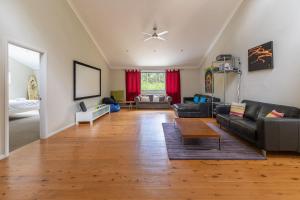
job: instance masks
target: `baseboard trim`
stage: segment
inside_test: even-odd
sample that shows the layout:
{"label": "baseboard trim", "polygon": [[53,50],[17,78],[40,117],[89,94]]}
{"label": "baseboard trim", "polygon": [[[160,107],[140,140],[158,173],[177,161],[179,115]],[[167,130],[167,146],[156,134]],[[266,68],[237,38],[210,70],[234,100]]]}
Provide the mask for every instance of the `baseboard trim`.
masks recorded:
{"label": "baseboard trim", "polygon": [[[55,135],[56,134],[61,132],[73,126],[75,126],[75,122],[72,123],[64,127],[54,131],[47,135],[47,137],[43,138],[40,139],[46,139],[50,137]],[[8,155],[4,154],[0,154],[0,160],[2,160],[8,157]]]}
{"label": "baseboard trim", "polygon": [[8,156],[4,154],[0,154],[0,160],[2,160],[8,157]]}
{"label": "baseboard trim", "polygon": [[46,139],[55,135],[58,133],[59,133],[73,126],[75,126],[75,122],[72,123],[64,127],[54,131],[49,134],[47,134],[46,138],[42,138],[45,139]]}

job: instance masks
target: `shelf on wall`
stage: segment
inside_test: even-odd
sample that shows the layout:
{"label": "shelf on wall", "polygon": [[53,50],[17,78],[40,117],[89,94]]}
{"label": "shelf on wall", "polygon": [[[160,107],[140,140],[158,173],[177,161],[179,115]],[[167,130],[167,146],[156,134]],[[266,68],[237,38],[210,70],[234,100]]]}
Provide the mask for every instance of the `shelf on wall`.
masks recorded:
{"label": "shelf on wall", "polygon": [[[227,74],[230,73],[234,73],[238,75],[237,95],[237,97],[238,103],[240,100],[240,91],[241,79],[242,71],[240,68],[241,64],[240,59],[241,58],[232,56],[231,59],[225,59],[222,61],[212,61],[212,68],[213,66],[212,74],[222,74],[224,75],[224,79],[223,88],[224,86],[223,102],[226,103],[226,96],[227,78]],[[214,92],[215,90],[213,89],[212,97],[214,97]],[[214,102],[212,102],[212,109],[215,109],[213,108]],[[226,66],[227,63],[230,66]],[[213,82],[213,86],[214,88],[214,84]],[[230,69],[227,68],[230,67]]]}

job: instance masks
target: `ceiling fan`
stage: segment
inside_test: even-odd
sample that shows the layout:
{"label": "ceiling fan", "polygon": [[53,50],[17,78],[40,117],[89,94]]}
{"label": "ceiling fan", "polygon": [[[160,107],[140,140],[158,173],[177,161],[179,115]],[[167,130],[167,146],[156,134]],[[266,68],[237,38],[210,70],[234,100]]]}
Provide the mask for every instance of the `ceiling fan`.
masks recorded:
{"label": "ceiling fan", "polygon": [[156,25],[154,25],[153,30],[154,33],[152,34],[147,33],[143,32],[144,35],[149,37],[145,38],[147,39],[144,39],[144,42],[149,40],[152,39],[156,39],[164,41],[167,39],[164,38],[160,36],[162,36],[168,33],[168,31],[165,31],[158,33],[157,32],[158,29]]}

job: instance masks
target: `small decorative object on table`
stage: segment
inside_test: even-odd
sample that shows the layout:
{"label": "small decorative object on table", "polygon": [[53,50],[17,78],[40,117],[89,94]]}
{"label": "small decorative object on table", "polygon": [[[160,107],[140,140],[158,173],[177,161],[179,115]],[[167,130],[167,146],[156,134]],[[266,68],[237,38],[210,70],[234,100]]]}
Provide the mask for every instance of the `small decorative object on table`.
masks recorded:
{"label": "small decorative object on table", "polygon": [[87,109],[84,102],[80,102],[79,104],[81,109],[81,111],[86,112],[87,110]]}

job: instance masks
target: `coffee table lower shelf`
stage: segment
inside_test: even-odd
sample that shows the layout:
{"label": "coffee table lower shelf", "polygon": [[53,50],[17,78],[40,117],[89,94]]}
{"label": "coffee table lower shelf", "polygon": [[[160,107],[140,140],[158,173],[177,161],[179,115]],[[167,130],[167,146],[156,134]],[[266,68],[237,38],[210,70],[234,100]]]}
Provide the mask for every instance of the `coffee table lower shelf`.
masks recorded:
{"label": "coffee table lower shelf", "polygon": [[[185,146],[190,145],[185,141],[188,140],[197,140],[201,138],[185,138],[181,137],[182,141],[182,144]],[[221,151],[221,137],[220,137],[216,140],[218,140],[218,147],[217,149]],[[200,144],[198,149],[197,147],[197,150],[211,150],[215,148],[201,148]],[[204,137],[201,137],[202,140]],[[195,149],[194,147],[191,149]]]}

